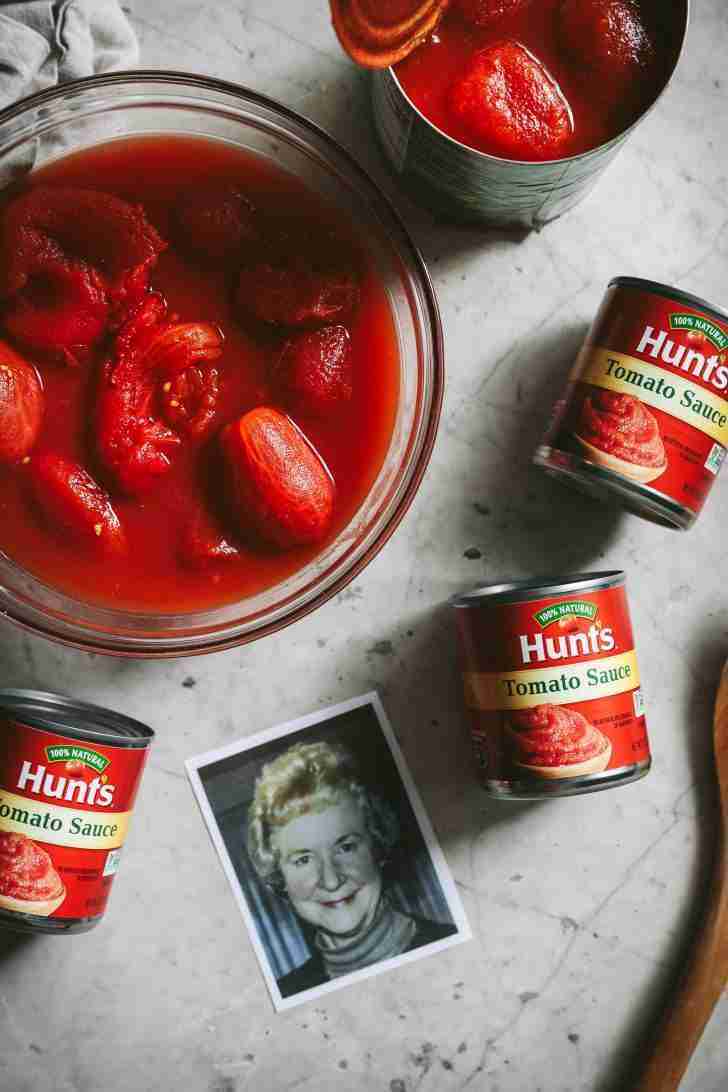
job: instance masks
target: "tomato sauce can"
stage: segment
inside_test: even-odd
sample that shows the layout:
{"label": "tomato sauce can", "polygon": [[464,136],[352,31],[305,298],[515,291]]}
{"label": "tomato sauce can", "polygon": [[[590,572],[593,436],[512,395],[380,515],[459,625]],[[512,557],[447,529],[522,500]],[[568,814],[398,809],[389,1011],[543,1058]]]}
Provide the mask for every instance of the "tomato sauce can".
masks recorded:
{"label": "tomato sauce can", "polygon": [[495,584],[477,588],[452,600],[456,615],[463,670],[465,702],[470,714],[472,739],[482,787],[496,797],[535,799],[587,793],[629,783],[647,775],[651,763],[643,697],[626,594],[624,572],[614,571]]}
{"label": "tomato sauce can", "polygon": [[103,916],[120,857],[153,731],[142,723],[103,708],[55,694],[28,690],[4,689],[0,691],[0,925],[17,931],[36,933],[79,933],[93,928]]}
{"label": "tomato sauce can", "polygon": [[610,282],[604,300],[573,369],[564,398],[557,405],[545,440],[533,459],[543,469],[596,496],[618,498],[624,506],[642,516],[669,527],[687,530],[698,517],[728,451],[728,313],[695,296],[661,284],[632,277],[619,277]]}

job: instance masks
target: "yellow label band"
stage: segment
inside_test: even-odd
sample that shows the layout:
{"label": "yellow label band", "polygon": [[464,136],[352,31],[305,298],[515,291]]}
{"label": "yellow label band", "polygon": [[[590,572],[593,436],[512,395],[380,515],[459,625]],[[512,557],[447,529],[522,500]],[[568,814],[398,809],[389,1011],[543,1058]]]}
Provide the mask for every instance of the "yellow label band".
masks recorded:
{"label": "yellow label band", "polygon": [[695,384],[677,370],[671,371],[625,354],[597,347],[580,357],[572,379],[619,393],[630,394],[643,402],[691,425],[722,445],[728,448],[728,400]]}
{"label": "yellow label band", "polygon": [[99,850],[119,848],[125,841],[131,812],[85,812],[72,808],[50,804],[20,796],[0,790],[0,831],[24,834],[38,842],[71,847]]}
{"label": "yellow label band", "polygon": [[588,662],[562,666],[494,673],[469,672],[464,674],[466,703],[471,708],[488,711],[526,709],[545,703],[560,705],[573,704],[611,696],[636,689],[640,684],[636,655],[633,651]]}

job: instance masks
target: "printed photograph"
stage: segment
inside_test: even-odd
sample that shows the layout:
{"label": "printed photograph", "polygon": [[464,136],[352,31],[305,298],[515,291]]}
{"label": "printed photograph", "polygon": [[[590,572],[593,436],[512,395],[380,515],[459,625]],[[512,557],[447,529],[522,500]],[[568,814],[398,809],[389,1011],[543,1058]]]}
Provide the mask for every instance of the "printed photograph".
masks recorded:
{"label": "printed photograph", "polygon": [[276,1010],[281,1010],[469,939],[470,932],[456,888],[377,694],[368,694],[188,760],[187,771],[204,818],[246,925]]}

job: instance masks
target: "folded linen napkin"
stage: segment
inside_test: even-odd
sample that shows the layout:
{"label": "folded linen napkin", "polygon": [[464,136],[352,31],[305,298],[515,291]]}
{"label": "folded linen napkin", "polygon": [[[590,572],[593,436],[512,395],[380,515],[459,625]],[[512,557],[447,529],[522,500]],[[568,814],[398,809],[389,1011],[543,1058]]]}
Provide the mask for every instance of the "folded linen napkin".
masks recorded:
{"label": "folded linen napkin", "polygon": [[134,32],[116,0],[0,0],[0,109],[27,95],[59,83],[118,68],[133,67],[138,61],[138,46]]}

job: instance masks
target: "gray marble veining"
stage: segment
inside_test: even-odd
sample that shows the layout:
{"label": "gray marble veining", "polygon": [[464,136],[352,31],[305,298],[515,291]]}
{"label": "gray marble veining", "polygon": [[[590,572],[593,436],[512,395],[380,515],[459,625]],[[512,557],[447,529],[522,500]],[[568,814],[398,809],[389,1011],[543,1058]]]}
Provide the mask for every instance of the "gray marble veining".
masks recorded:
{"label": "gray marble veining", "polygon": [[[429,262],[441,303],[447,340],[448,382],[441,432],[429,473],[407,518],[386,549],[345,592],[302,623],[254,646],[197,660],[153,664],[115,661],[65,650],[2,627],[2,684],[51,686],[149,719],[158,733],[108,920],[92,934],[68,939],[0,940],[0,1087],[5,1092],[164,1092],[284,1092],[625,1092],[624,1066],[644,1038],[666,985],[682,957],[709,848],[703,810],[711,700],[727,641],[724,538],[728,509],[728,474],[718,483],[703,517],[687,536],[669,532],[570,494],[529,468],[529,456],[607,280],[616,273],[653,277],[727,304],[728,223],[726,73],[728,14],[723,0],[698,0],[685,59],[671,88],[583,205],[541,232],[522,239],[441,225],[399,193],[376,148],[369,124],[366,77],[344,58],[330,29],[325,0],[131,1],[127,6],[140,39],[143,65],[200,71],[250,85],[312,117],[345,143],[394,199]],[[454,872],[475,933],[475,941],[275,1018],[247,938],[183,774],[183,758],[371,688],[380,690]],[[447,596],[478,579],[598,566],[627,568],[655,760],[649,779],[614,792],[538,805],[490,803],[475,786],[462,716]],[[728,1001],[716,1011],[684,1082],[684,1092],[723,1092],[728,1084]]]}

